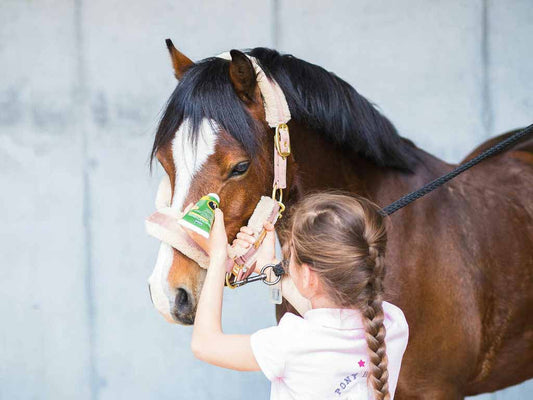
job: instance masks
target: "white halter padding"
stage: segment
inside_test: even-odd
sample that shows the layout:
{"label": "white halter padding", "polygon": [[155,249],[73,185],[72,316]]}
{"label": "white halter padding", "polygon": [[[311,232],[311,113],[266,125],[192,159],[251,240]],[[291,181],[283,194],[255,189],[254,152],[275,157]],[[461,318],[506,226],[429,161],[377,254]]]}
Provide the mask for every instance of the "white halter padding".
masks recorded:
{"label": "white halter padding", "polygon": [[[171,246],[189,258],[193,260],[202,268],[207,269],[209,264],[209,256],[187,233],[178,222],[182,216],[182,212],[177,212],[173,208],[165,206],[160,208],[145,220],[145,226],[148,234]],[[248,222],[248,227],[252,230],[254,238],[258,239],[261,233],[265,221],[275,222],[273,215],[277,214],[279,207],[278,203],[270,197],[262,196]],[[235,259],[244,256],[250,250],[239,246],[232,247],[228,245],[228,254],[230,258]],[[160,185],[156,202],[158,206],[167,205],[168,201],[162,200],[167,192],[165,176]],[[256,252],[252,252],[249,257],[246,258],[244,266],[249,268],[255,261],[257,256]]]}
{"label": "white halter padding", "polygon": [[[263,97],[266,120],[270,127],[275,128],[279,125],[288,122],[291,118],[289,107],[284,94],[277,82],[268,78],[263,70],[259,65],[255,57],[246,55],[250,60],[255,70],[257,83]],[[229,52],[225,52],[218,55],[217,57],[229,60],[232,59]]]}

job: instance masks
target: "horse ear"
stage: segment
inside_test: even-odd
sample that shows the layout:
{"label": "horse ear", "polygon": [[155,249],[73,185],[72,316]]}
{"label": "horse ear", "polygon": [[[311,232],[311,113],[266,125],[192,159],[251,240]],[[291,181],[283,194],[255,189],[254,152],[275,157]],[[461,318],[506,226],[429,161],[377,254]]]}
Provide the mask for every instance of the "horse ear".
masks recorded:
{"label": "horse ear", "polygon": [[255,89],[257,84],[254,68],[249,58],[243,53],[237,50],[231,50],[230,53],[232,59],[230,63],[229,70],[230,79],[238,96],[244,103],[255,103],[256,99]]}
{"label": "horse ear", "polygon": [[175,47],[170,38],[165,40],[171,58],[175,74],[176,79],[180,80],[188,68],[195,63],[192,61],[178,50]]}

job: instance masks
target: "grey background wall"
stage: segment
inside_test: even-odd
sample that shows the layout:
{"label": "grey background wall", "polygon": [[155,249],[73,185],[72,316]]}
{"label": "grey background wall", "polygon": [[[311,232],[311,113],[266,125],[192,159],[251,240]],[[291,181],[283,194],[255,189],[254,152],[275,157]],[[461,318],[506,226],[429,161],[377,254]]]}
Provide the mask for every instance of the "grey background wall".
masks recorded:
{"label": "grey background wall", "polygon": [[[494,1],[380,1],[217,1],[1,0],[0,7],[0,177],[1,196],[0,237],[0,399],[219,399],[268,398],[269,382],[259,373],[240,373],[215,368],[194,359],[189,348],[191,328],[167,325],[151,306],[146,281],[154,265],[159,244],[144,234],[143,218],[152,212],[156,186],[162,173],[158,167],[150,177],[147,160],[159,113],[175,85],[164,42],[168,36],[191,59],[205,58],[230,49],[263,46],[274,47],[320,65],[340,75],[380,107],[406,137],[448,162],[456,162],[486,138],[533,122],[533,58],[531,54],[533,34],[533,4],[530,0]],[[249,333],[275,323],[273,308],[268,302],[266,290],[251,287],[225,294],[224,329],[229,332]],[[478,399],[523,399],[532,397],[532,381],[502,392],[482,396]]]}

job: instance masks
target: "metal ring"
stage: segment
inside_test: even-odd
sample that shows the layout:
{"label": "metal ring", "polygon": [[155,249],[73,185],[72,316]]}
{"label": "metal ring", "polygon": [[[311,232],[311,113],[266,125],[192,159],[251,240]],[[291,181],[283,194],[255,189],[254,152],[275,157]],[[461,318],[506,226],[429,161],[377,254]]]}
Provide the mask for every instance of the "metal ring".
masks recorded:
{"label": "metal ring", "polygon": [[[281,279],[282,276],[280,275],[278,276],[277,276],[276,280],[272,281],[267,281],[266,277],[263,281],[266,285],[274,285],[278,283]],[[268,268],[272,268],[273,269],[276,264],[267,264],[261,268],[261,274],[265,273],[266,276],[265,270]]]}
{"label": "metal ring", "polygon": [[236,289],[238,286],[230,284],[229,280],[231,275],[231,273],[226,272],[225,281],[226,279],[226,286],[230,288],[231,289]]}

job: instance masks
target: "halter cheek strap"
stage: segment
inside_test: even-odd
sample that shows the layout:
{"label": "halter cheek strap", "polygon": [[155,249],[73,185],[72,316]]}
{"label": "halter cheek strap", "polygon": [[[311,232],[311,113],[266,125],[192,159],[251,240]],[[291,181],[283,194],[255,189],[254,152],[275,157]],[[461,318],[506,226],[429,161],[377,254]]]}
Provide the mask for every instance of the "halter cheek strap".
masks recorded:
{"label": "halter cheek strap", "polygon": [[[287,158],[291,153],[290,142],[289,129],[287,125],[291,118],[289,107],[285,96],[281,88],[277,82],[267,76],[255,57],[246,55],[252,63],[256,76],[256,80],[262,96],[266,121],[270,127],[275,129],[274,138],[274,175],[272,197],[279,205],[279,209],[268,220],[274,224],[281,215],[285,208],[283,201],[283,191],[287,186],[286,178],[287,164]],[[237,280],[246,279],[253,271],[247,267],[255,262],[255,254],[262,242],[266,232],[262,231],[255,245],[246,253],[243,256],[235,258],[235,264],[232,273]],[[225,52],[216,56],[227,60],[232,60],[230,52]],[[227,276],[226,281],[227,285],[232,287]]]}

